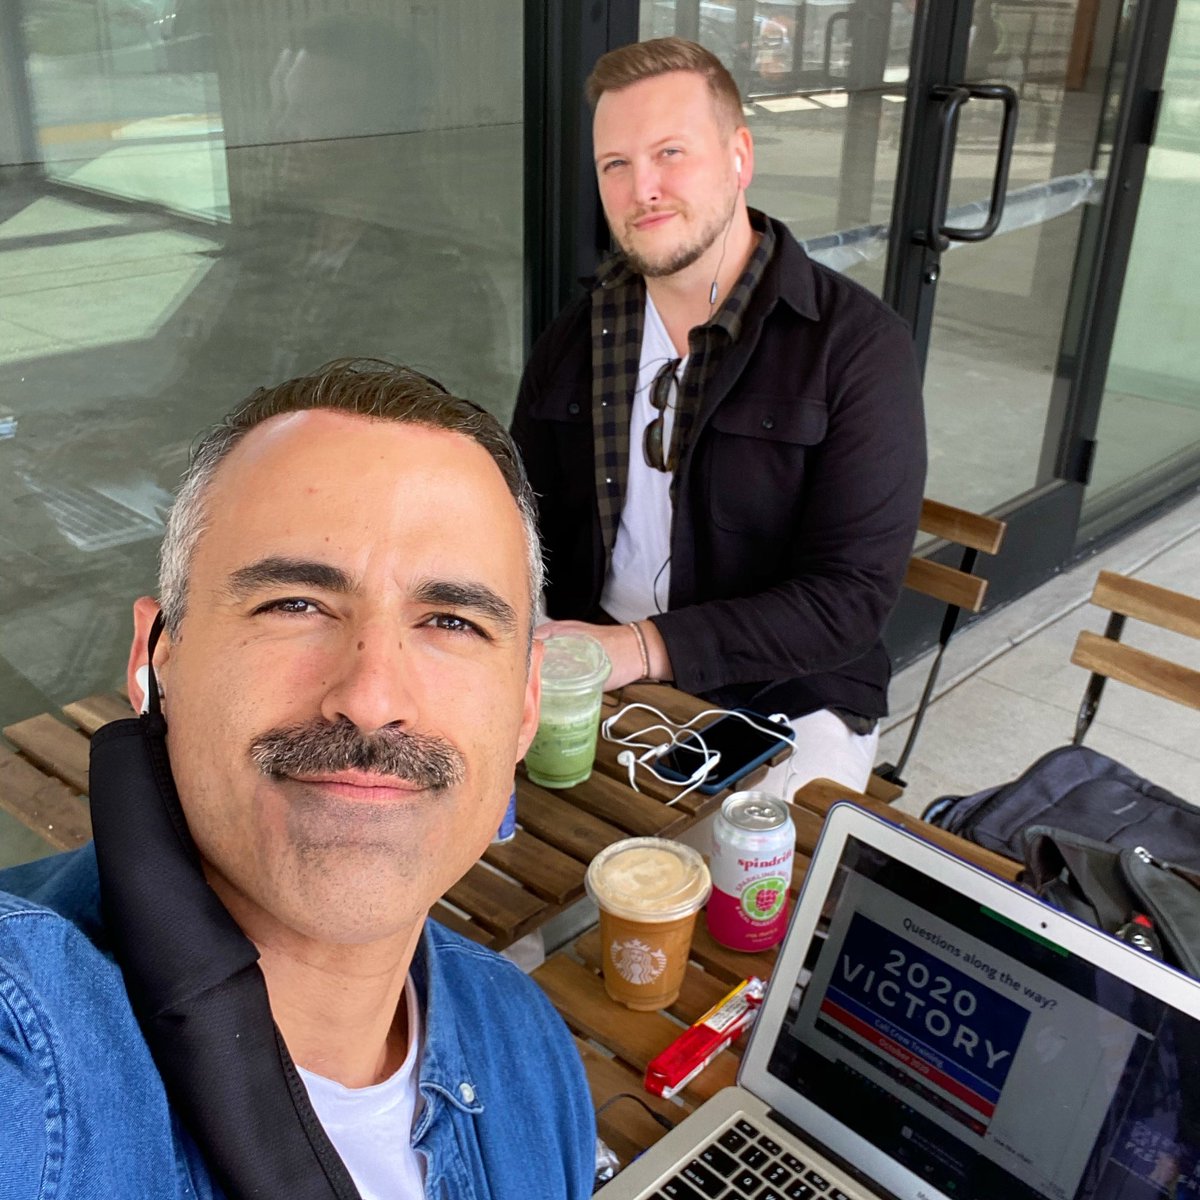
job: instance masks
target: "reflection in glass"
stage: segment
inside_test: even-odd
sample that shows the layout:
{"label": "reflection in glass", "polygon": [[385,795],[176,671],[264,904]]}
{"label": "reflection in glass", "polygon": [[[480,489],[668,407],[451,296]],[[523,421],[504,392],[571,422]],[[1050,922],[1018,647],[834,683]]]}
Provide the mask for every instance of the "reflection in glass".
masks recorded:
{"label": "reflection in glass", "polygon": [[[1099,202],[1104,182],[1097,156],[1112,33],[1098,7],[1071,1],[1031,4],[1018,0],[976,0],[967,64],[969,82],[1005,83],[1017,91],[1020,109],[1003,222],[994,238],[976,245],[954,242],[942,262],[924,389],[931,451],[927,494],[974,511],[988,511],[1046,481],[1038,473],[1044,438],[1059,436],[1047,423],[1084,206]],[[1000,104],[973,100],[961,111],[949,201],[951,223],[969,227],[984,223],[1002,117]]]}
{"label": "reflection in glass", "polygon": [[696,39],[720,57],[737,81],[744,97],[747,123],[755,139],[757,168],[748,196],[751,204],[784,221],[815,258],[851,275],[877,294],[882,288],[888,228],[899,149],[912,26],[912,6],[902,0],[741,0],[722,3],[705,0],[642,0],[640,37],[676,35]]}
{"label": "reflection in glass", "polygon": [[1097,433],[1097,455],[1087,504],[1112,503],[1120,493],[1136,491],[1151,473],[1158,474],[1175,461],[1193,457],[1200,443],[1200,358],[1195,349],[1200,323],[1200,297],[1195,284],[1200,275],[1200,0],[1181,0],[1176,13],[1164,79],[1163,98],[1155,141],[1149,154]]}
{"label": "reflection in glass", "polygon": [[455,0],[427,6],[404,0],[367,17],[334,0],[291,9],[192,0],[28,0],[0,8],[0,36],[18,52],[0,58],[0,96],[10,108],[0,126],[0,512],[1,717],[7,722],[116,684],[123,676],[131,597],[153,589],[162,516],[194,435],[255,387],[343,355],[377,355],[408,362],[507,417],[521,367],[522,8],[518,0],[481,6]]}

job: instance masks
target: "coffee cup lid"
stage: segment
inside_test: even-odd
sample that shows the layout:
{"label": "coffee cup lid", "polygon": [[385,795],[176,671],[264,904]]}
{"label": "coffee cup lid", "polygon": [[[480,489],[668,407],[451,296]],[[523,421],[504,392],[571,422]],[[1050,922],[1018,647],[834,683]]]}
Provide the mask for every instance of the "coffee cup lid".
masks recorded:
{"label": "coffee cup lid", "polygon": [[691,847],[661,838],[641,837],[622,840],[605,848],[592,861],[587,870],[585,885],[589,896],[609,913],[632,920],[656,923],[677,919],[699,910],[707,899],[712,886],[709,871],[701,855]]}
{"label": "coffee cup lid", "polygon": [[601,687],[611,674],[611,663],[601,643],[595,638],[581,634],[553,635],[545,640],[540,674],[544,689],[561,692],[588,691]]}

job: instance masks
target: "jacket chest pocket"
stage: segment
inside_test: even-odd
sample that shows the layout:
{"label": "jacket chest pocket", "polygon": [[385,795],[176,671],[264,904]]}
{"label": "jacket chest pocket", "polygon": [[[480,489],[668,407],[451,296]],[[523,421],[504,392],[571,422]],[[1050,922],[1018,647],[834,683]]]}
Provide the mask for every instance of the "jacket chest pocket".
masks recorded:
{"label": "jacket chest pocket", "polygon": [[594,494],[594,454],[595,438],[592,425],[591,396],[580,389],[556,389],[539,398],[530,408],[530,415],[550,435],[555,480],[552,489],[560,504],[586,504]]}
{"label": "jacket chest pocket", "polygon": [[812,454],[825,438],[829,418],[825,400],[787,395],[748,394],[723,404],[714,414],[704,437],[709,442],[707,481],[713,523],[726,531],[777,538],[788,532],[802,504],[806,470]]}

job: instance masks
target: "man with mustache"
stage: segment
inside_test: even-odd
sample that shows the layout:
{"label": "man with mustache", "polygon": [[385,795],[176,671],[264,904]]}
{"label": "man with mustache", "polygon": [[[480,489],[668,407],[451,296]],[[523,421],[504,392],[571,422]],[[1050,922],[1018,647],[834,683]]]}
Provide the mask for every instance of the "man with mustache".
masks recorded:
{"label": "man with mustache", "polygon": [[722,705],[788,715],[796,738],[796,754],[763,785],[781,794],[818,775],[861,789],[871,771],[891,668],[879,634],[899,591],[913,542],[924,482],[925,443],[919,380],[908,330],[888,308],[858,285],[809,259],[784,225],[747,206],[745,192],[754,172],[755,151],[734,80],[714,56],[694,43],[667,37],[627,46],[602,56],[588,81],[596,171],[603,208],[619,252],[602,265],[587,294],[566,308],[539,339],[524,374],[512,428],[538,500],[549,579],[547,632],[585,629],[603,642],[613,664],[610,687],[641,678],[667,680]]}
{"label": "man with mustache", "polygon": [[176,500],[162,548],[159,598],[136,601],[128,688],[146,715],[101,729],[92,741],[91,790],[95,843],[0,875],[0,1195],[27,1198],[192,1197],[385,1198],[587,1197],[594,1175],[594,1122],[582,1067],[568,1033],[537,988],[510,963],[427,920],[429,908],[477,859],[499,826],[520,759],[538,723],[540,645],[532,641],[533,611],[543,581],[532,499],[512,443],[492,417],[418,373],[375,361],[343,361],[253,395],[200,443]]}

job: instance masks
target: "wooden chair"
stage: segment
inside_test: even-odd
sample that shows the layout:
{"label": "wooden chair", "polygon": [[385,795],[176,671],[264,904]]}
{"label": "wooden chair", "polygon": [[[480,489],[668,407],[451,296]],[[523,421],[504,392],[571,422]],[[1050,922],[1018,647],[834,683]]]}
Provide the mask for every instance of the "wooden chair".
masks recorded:
{"label": "wooden chair", "polygon": [[1126,619],[1131,618],[1200,640],[1200,599],[1112,572],[1100,571],[1090,602],[1111,612],[1104,635],[1085,630],[1078,636],[1070,661],[1091,671],[1076,720],[1073,744],[1080,746],[1094,718],[1108,678],[1200,710],[1200,672],[1120,642]]}
{"label": "wooden chair", "polygon": [[999,552],[1007,527],[1004,521],[925,498],[917,527],[920,531],[964,548],[957,568],[924,557],[912,556],[904,582],[905,587],[943,603],[945,607],[936,650],[907,738],[896,763],[885,763],[875,769],[867,790],[869,794],[887,801],[897,799],[905,785],[903,772],[917,738],[938,677],[946,649],[956,629],[963,610],[975,615],[982,610],[989,582],[973,574],[979,552],[994,555]]}

